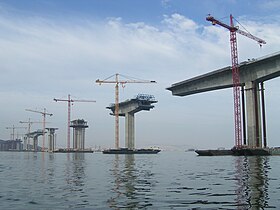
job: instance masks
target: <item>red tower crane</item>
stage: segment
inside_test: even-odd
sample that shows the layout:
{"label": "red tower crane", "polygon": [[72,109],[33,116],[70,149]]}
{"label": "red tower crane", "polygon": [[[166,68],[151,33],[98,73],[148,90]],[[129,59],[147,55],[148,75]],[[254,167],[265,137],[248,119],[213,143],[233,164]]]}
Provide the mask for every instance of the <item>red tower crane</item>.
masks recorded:
{"label": "red tower crane", "polygon": [[71,106],[73,102],[97,102],[94,100],[77,100],[71,99],[70,94],[68,94],[68,99],[58,99],[54,98],[54,101],[57,102],[59,101],[68,102],[68,113],[67,130],[67,150],[70,150],[70,129],[71,113]]}
{"label": "red tower crane", "polygon": [[45,126],[46,120],[45,122],[46,118],[46,115],[52,116],[54,114],[48,113],[46,112],[46,108],[44,108],[44,111],[39,111],[28,109],[25,110],[28,111],[37,113],[42,114],[43,118],[43,123],[42,121],[43,127],[43,142],[42,151],[46,150],[45,149]]}
{"label": "red tower crane", "polygon": [[214,17],[210,15],[206,17],[206,20],[211,22],[214,25],[218,24],[219,25],[229,30],[230,32],[231,55],[232,65],[232,75],[233,85],[234,105],[234,109],[235,131],[235,147],[239,149],[242,145],[241,120],[240,99],[240,79],[238,63],[238,59],[237,42],[236,33],[238,33],[256,41],[262,46],[262,44],[267,44],[264,40],[257,37],[247,32],[240,30],[236,25],[235,27],[233,21],[233,17],[234,16],[230,15],[230,25],[228,25],[214,18]]}

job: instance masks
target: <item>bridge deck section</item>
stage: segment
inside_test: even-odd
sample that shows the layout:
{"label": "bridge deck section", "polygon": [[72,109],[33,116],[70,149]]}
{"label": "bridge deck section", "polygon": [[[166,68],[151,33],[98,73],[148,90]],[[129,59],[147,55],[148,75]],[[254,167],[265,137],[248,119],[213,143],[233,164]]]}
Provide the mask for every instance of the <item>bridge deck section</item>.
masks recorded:
{"label": "bridge deck section", "polygon": [[[172,86],[166,89],[172,91],[172,94],[178,96],[184,96],[199,93],[216,90],[233,87],[232,78],[232,74],[231,67],[229,66],[224,68],[207,73],[184,81],[173,84]],[[253,59],[249,61],[243,62],[239,65],[240,77],[240,82],[242,86],[247,82],[254,81],[258,82],[263,82],[280,76],[280,52],[258,59]]]}

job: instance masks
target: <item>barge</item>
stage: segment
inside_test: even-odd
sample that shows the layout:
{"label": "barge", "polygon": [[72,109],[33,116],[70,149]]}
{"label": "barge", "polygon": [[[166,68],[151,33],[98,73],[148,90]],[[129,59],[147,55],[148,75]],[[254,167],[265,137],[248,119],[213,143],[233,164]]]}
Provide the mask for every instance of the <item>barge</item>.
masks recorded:
{"label": "barge", "polygon": [[54,150],[53,153],[93,153],[94,151],[90,149],[81,150],[67,149],[57,149],[59,150]]}
{"label": "barge", "polygon": [[222,150],[219,149],[215,150],[195,150],[196,153],[200,156],[220,156],[229,155],[233,155],[233,151],[231,150]]}
{"label": "barge", "polygon": [[118,149],[107,149],[102,151],[104,155],[105,154],[156,154],[160,152],[162,150],[158,149],[132,149],[124,148],[120,148]]}
{"label": "barge", "polygon": [[240,156],[265,156],[276,155],[280,155],[280,147],[266,148],[235,148],[235,147],[229,150],[224,149],[210,150],[195,150],[196,153],[200,156],[223,156],[227,155]]}

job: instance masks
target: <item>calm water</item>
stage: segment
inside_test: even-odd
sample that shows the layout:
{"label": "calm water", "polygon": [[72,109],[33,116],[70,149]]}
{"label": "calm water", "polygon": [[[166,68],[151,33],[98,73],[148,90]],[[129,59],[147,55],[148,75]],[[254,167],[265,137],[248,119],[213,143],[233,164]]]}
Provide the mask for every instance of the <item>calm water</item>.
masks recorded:
{"label": "calm water", "polygon": [[124,208],[129,209],[190,209],[194,208],[207,209],[268,209],[272,208],[280,209],[280,156],[268,157],[199,157],[191,152],[162,152],[156,155],[105,155],[100,153],[86,154],[63,154],[0,152],[0,209],[120,209]]}

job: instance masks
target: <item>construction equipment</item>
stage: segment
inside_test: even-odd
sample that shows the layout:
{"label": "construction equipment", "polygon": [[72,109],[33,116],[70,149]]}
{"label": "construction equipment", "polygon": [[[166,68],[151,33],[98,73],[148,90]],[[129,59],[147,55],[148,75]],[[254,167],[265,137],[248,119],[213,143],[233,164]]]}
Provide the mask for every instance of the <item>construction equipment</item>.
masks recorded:
{"label": "construction equipment", "polygon": [[70,94],[68,94],[68,99],[58,99],[54,98],[53,100],[56,102],[60,101],[67,102],[68,102],[68,113],[67,130],[67,150],[70,150],[70,129],[71,113],[71,105],[73,105],[73,102],[97,102],[94,100],[77,100],[71,99]]}
{"label": "construction equipment", "polygon": [[237,42],[236,33],[240,34],[256,41],[262,46],[262,44],[267,44],[264,40],[257,37],[247,32],[240,30],[238,26],[234,26],[233,17],[234,16],[230,15],[230,25],[228,25],[216,19],[213,16],[209,15],[206,18],[207,21],[209,21],[214,25],[218,24],[219,25],[229,30],[230,32],[231,55],[232,65],[232,72],[233,86],[234,104],[234,108],[235,130],[235,147],[239,149],[242,145],[241,119],[240,100],[240,80],[238,63],[238,59]]}
{"label": "construction equipment", "polygon": [[11,127],[6,127],[6,129],[11,129],[12,131],[11,136],[11,140],[15,140],[15,129],[26,129],[26,127],[15,127],[14,125]]}
{"label": "construction equipment", "polygon": [[[116,74],[109,77],[103,80],[101,80],[97,79],[96,82],[97,83],[100,85],[104,83],[115,84],[115,114],[114,112],[115,118],[115,148],[118,149],[119,149],[119,84],[121,84],[123,88],[127,83],[156,83],[156,81],[142,80],[125,76],[117,73]],[[121,76],[125,78],[125,80],[119,80],[119,76]],[[116,78],[112,80],[108,80],[112,78],[112,77]]]}
{"label": "construction equipment", "polygon": [[[19,123],[24,124],[28,124],[28,134],[30,134],[31,130],[31,125],[37,123],[35,124],[39,123],[43,123],[43,122],[35,121],[31,121],[29,117],[28,121],[19,121]],[[27,145],[31,144],[30,143],[30,135],[27,135],[28,139]],[[47,123],[49,122],[44,122],[46,123]]]}
{"label": "construction equipment", "polygon": [[43,118],[43,123],[42,121],[43,126],[42,131],[43,129],[43,142],[42,151],[45,151],[45,128],[46,120],[45,122],[46,118],[46,115],[52,116],[54,114],[48,113],[46,112],[46,108],[45,107],[43,111],[39,111],[28,109],[25,110],[28,111],[36,113],[42,114]]}

